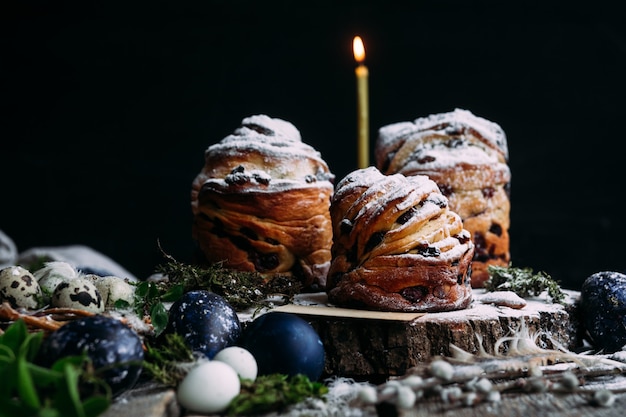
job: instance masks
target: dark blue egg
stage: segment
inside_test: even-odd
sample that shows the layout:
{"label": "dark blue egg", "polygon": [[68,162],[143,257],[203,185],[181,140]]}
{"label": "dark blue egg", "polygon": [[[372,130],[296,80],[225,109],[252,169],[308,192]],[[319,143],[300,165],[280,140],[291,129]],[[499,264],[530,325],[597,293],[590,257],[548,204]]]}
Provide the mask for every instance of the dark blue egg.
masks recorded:
{"label": "dark blue egg", "polygon": [[323,373],[325,360],[325,353],[323,344],[317,332],[306,320],[294,314],[282,312],[270,312],[260,316],[253,321],[244,329],[239,345],[251,352],[257,362],[259,375],[265,375],[277,373],[292,376],[299,374],[305,375],[312,381],[318,380]]}
{"label": "dark blue egg", "polygon": [[580,307],[582,314],[582,323],[592,339],[592,343],[598,348],[610,353],[620,350],[626,343],[626,275],[618,272],[604,271],[589,276],[584,282],[581,290]]}
{"label": "dark blue egg", "polygon": [[186,292],[180,299],[173,303],[169,311],[169,319],[164,334],[173,332],[181,335],[187,344],[193,351],[201,352],[211,360],[221,350],[236,343],[241,334],[241,323],[234,308],[220,295],[204,290]]}
{"label": "dark blue egg", "polygon": [[59,359],[69,356],[81,355],[84,351],[91,360],[98,375],[104,379],[111,388],[113,395],[117,395],[131,388],[135,385],[141,373],[144,356],[142,342],[137,333],[119,320],[106,316],[97,315],[75,319],[68,322],[43,340],[39,354],[40,362],[48,367]]}

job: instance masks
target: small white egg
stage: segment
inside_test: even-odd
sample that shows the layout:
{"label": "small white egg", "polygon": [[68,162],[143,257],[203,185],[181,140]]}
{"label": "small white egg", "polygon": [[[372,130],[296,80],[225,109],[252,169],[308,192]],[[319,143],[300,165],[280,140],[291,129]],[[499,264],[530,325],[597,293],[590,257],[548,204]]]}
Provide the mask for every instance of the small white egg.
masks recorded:
{"label": "small white egg", "polygon": [[212,360],[223,362],[231,366],[236,371],[240,378],[254,381],[256,379],[258,372],[258,365],[253,355],[247,350],[241,347],[235,346],[230,346],[219,351]]}
{"label": "small white egg", "polygon": [[240,392],[241,387],[239,377],[234,369],[228,364],[218,361],[210,361],[201,363],[192,369],[188,373],[179,384],[177,390],[177,398],[180,404],[189,411],[203,414],[220,413],[226,410],[231,402]]}
{"label": "small white egg", "polygon": [[60,283],[54,290],[51,300],[51,304],[53,307],[78,309],[96,313],[100,313],[104,311],[104,304],[101,295],[94,284],[89,279],[83,278],[77,278],[70,281]]}
{"label": "small white egg", "polygon": [[35,277],[26,269],[20,266],[10,266],[0,270],[0,302],[7,301],[14,308],[36,309],[42,306],[43,302],[43,293]]}

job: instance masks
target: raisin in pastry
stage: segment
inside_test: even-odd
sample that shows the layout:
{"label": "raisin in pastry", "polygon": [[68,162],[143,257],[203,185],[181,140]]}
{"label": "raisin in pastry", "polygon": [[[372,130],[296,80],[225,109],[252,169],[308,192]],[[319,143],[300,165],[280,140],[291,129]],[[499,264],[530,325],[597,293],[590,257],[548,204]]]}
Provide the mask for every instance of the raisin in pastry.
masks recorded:
{"label": "raisin in pastry", "polygon": [[471,277],[471,264],[474,248],[469,232],[463,228],[461,218],[448,207],[448,200],[440,191],[435,182],[425,176],[383,175],[375,166],[352,172],[338,183],[330,207],[333,231],[332,261],[327,282],[328,301],[338,306],[384,311],[415,312],[449,311],[466,308],[472,301]]}
{"label": "raisin in pastry", "polygon": [[203,264],[222,262],[225,267],[242,271],[257,271],[269,277],[277,274],[290,276],[302,283],[305,288],[324,288],[331,258],[332,230],[329,209],[335,178],[317,150],[301,141],[300,132],[289,122],[264,115],[256,115],[244,119],[234,132],[206,149],[204,167],[192,183],[191,202],[193,217],[192,236],[198,247],[199,256],[197,262]]}
{"label": "raisin in pastry", "polygon": [[511,175],[508,163],[508,151],[505,133],[499,125],[477,116],[466,110],[457,109],[451,112],[438,114],[418,119],[413,122],[402,122],[388,125],[379,129],[375,150],[376,165],[384,174],[426,175],[436,182],[449,201],[450,208],[461,216],[465,228],[471,233],[475,248],[473,264],[472,286],[479,289],[489,277],[488,265],[508,265],[510,261],[509,238],[510,212],[510,185]]}

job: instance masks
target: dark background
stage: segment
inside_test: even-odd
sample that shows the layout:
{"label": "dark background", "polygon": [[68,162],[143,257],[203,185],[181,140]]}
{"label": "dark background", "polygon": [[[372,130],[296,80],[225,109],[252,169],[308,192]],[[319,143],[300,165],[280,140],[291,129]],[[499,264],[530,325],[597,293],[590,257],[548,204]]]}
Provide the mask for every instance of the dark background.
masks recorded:
{"label": "dark background", "polygon": [[380,126],[463,107],[502,126],[508,137],[512,175],[511,250],[514,265],[547,272],[566,287],[577,289],[591,272],[625,269],[626,231],[622,206],[626,34],[620,10],[597,3],[423,0],[362,2],[251,2],[247,1],[149,2],[52,2],[40,1],[4,2],[0,15],[0,97],[2,120],[0,127],[0,229],[13,238],[20,252],[34,246],[84,244],[104,253],[140,277],[148,276],[162,260],[156,245],[159,240],[164,250],[184,263],[192,259],[190,184],[202,167],[204,150],[233,131],[248,115],[265,114],[290,121],[300,130],[303,140],[319,150],[339,179],[356,167],[356,101],[352,39],[357,34],[364,38],[370,75],[371,145]]}

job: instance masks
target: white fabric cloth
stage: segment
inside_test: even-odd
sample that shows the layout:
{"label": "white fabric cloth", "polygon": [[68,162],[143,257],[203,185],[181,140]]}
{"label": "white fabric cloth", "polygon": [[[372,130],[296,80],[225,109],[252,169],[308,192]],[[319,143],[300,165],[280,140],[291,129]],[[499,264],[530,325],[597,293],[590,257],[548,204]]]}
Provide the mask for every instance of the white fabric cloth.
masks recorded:
{"label": "white fabric cloth", "polygon": [[21,253],[20,254],[13,240],[0,229],[0,268],[15,265],[27,265],[43,258],[47,261],[59,261],[66,262],[76,268],[88,268],[94,270],[106,271],[115,276],[122,278],[126,278],[132,281],[138,280],[134,275],[109,257],[85,245],[72,245],[53,247],[33,247]]}
{"label": "white fabric cloth", "polygon": [[84,268],[88,268],[106,271],[119,278],[126,278],[132,281],[137,281],[137,278],[130,272],[107,256],[85,245],[67,245],[69,246],[49,247],[37,247],[31,248],[19,254],[18,259],[18,264],[27,264],[35,261],[41,258],[45,258],[51,261],[61,261],[66,262],[77,269]]}
{"label": "white fabric cloth", "polygon": [[0,268],[3,268],[7,266],[15,265],[17,261],[18,254],[16,246],[12,239],[1,230],[0,231]]}

